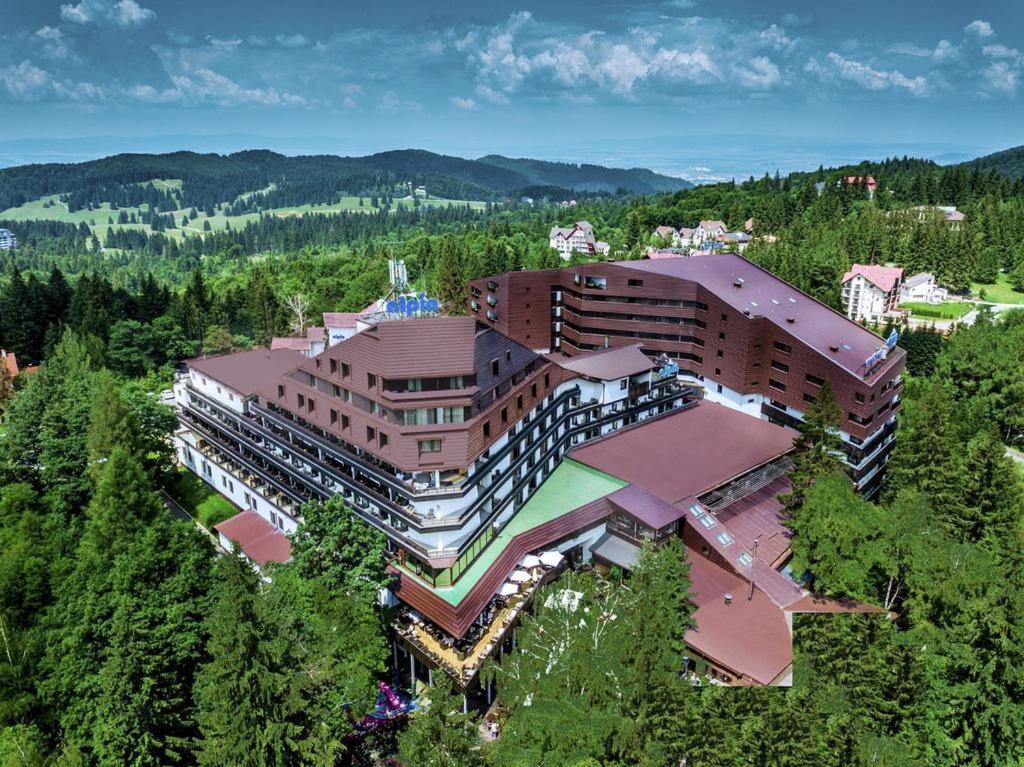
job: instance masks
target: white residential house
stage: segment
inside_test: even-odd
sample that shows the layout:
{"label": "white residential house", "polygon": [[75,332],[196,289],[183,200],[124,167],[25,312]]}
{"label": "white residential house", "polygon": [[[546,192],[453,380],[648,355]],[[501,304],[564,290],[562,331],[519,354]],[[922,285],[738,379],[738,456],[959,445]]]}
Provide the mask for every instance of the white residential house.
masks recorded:
{"label": "white residential house", "polygon": [[558,251],[564,260],[569,260],[573,252],[577,252],[591,255],[600,253],[607,255],[610,250],[609,244],[595,239],[591,224],[584,220],[580,220],[572,227],[554,227],[550,230],[549,239],[550,247]]}
{"label": "white residential house", "polygon": [[718,235],[724,235],[728,230],[724,222],[720,220],[701,220],[694,232],[692,239],[695,246],[704,244],[715,240]]}
{"label": "white residential house", "polygon": [[914,275],[903,281],[900,291],[900,302],[924,302],[932,304],[942,303],[948,296],[948,289],[938,286],[934,274],[922,272]]}
{"label": "white residential house", "polygon": [[878,323],[886,315],[895,312],[898,306],[903,273],[901,268],[876,265],[865,265],[855,264],[843,277],[841,294],[843,307],[847,316],[854,321],[864,321],[870,323]]}
{"label": "white residential house", "polygon": [[694,236],[695,230],[690,228],[677,228],[669,226],[659,226],[654,230],[653,235],[668,242],[672,248],[688,248],[694,246]]}
{"label": "white residential house", "polygon": [[947,222],[952,230],[959,230],[965,218],[965,214],[961,212],[954,206],[918,206],[912,209],[917,213],[919,221],[926,221],[932,215],[937,213],[942,215],[943,219]]}
{"label": "white residential house", "polygon": [[17,244],[17,239],[13,232],[8,229],[0,228],[0,250],[10,250],[15,248]]}

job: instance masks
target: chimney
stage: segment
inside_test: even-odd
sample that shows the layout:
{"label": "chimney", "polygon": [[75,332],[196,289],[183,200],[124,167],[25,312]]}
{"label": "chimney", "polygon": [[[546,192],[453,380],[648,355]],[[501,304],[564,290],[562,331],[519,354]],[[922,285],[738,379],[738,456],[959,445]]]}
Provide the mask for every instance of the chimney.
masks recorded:
{"label": "chimney", "polygon": [[796,322],[796,318],[791,316],[786,318],[786,322],[790,324],[794,324]]}
{"label": "chimney", "polygon": [[733,596],[732,594],[728,592],[724,594],[724,601],[726,605],[731,605],[733,600]]}

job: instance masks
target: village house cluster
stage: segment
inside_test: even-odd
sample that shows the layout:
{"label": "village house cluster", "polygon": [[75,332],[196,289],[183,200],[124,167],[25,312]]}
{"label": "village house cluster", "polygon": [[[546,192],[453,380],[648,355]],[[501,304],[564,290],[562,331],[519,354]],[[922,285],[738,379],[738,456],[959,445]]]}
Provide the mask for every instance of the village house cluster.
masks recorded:
{"label": "village house cluster", "polygon": [[749,219],[745,222],[744,231],[730,231],[722,220],[701,220],[695,228],[677,228],[670,226],[657,226],[651,236],[663,243],[667,248],[693,254],[700,252],[709,253],[725,250],[742,252],[750,242],[754,225],[754,219]]}

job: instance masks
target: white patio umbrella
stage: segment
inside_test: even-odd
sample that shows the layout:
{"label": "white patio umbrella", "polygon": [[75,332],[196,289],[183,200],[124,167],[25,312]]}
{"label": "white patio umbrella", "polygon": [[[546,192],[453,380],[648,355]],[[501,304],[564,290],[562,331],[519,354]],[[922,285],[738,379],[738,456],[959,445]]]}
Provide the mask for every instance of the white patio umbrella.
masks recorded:
{"label": "white patio umbrella", "polygon": [[532,554],[528,554],[520,561],[519,565],[520,567],[528,570],[541,566],[541,562],[540,558]]}
{"label": "white patio umbrella", "polygon": [[514,583],[525,583],[533,579],[531,576],[526,570],[515,570],[508,579]]}
{"label": "white patio umbrella", "polygon": [[498,591],[498,595],[502,597],[508,597],[517,593],[519,589],[518,584],[506,582],[501,585]]}
{"label": "white patio umbrella", "polygon": [[541,554],[539,558],[542,564],[547,567],[554,567],[558,565],[563,561],[564,557],[562,554],[556,551],[546,551]]}

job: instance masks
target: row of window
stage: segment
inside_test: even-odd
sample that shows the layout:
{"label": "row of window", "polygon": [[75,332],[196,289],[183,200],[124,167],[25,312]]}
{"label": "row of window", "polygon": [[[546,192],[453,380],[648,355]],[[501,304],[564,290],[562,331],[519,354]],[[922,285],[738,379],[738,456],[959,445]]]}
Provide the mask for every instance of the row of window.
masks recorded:
{"label": "row of window", "polygon": [[657,323],[690,325],[706,329],[706,322],[700,319],[685,317],[674,317],[662,315],[623,314],[611,312],[604,312],[585,310],[580,310],[566,306],[566,311],[583,317],[630,321],[637,321]]}
{"label": "row of window", "polygon": [[[709,307],[706,303],[694,300],[657,298],[638,296],[600,295],[587,294],[585,298],[589,301],[602,301],[674,308],[689,308],[707,311]],[[563,292],[577,299],[583,300],[584,296],[581,292],[566,288],[562,288]]]}
{"label": "row of window", "polygon": [[691,343],[697,346],[704,347],[704,340],[695,336],[637,331],[631,331],[591,327],[583,328],[572,322],[565,320],[562,324],[578,333],[596,335],[604,335],[612,337],[667,341],[679,343]]}

